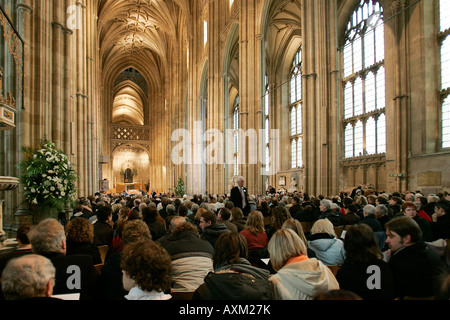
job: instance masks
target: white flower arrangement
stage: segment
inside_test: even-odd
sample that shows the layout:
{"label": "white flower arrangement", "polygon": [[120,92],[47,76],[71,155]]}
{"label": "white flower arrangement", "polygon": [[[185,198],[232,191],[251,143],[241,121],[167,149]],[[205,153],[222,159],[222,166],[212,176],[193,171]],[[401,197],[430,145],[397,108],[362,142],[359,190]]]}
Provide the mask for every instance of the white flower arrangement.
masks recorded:
{"label": "white flower arrangement", "polygon": [[76,172],[71,168],[71,164],[68,157],[61,151],[56,148],[54,143],[44,139],[36,150],[32,150],[29,148],[24,148],[26,159],[19,164],[21,171],[20,181],[24,185],[25,197],[28,202],[41,208],[48,207],[52,207],[58,210],[64,210],[67,203],[73,201],[77,193],[76,183],[78,176]]}

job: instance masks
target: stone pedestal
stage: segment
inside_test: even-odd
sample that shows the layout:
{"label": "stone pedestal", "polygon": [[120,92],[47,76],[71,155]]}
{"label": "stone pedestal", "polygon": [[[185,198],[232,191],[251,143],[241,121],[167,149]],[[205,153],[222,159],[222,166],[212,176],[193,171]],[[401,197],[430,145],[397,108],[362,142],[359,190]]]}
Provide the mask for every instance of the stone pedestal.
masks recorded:
{"label": "stone pedestal", "polygon": [[[19,184],[19,179],[14,177],[0,177],[0,191],[10,191],[15,190],[18,188]],[[0,243],[3,243],[7,238],[7,236],[3,229],[3,204],[5,200],[0,200]]]}

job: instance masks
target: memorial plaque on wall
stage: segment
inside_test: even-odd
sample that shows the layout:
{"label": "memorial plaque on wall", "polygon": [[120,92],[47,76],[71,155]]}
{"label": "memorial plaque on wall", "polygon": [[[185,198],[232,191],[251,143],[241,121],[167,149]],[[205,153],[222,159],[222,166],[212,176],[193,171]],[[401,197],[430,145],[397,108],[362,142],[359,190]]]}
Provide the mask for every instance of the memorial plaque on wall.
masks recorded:
{"label": "memorial plaque on wall", "polygon": [[426,172],[422,173],[417,174],[417,185],[420,186],[440,186],[441,184],[441,172]]}

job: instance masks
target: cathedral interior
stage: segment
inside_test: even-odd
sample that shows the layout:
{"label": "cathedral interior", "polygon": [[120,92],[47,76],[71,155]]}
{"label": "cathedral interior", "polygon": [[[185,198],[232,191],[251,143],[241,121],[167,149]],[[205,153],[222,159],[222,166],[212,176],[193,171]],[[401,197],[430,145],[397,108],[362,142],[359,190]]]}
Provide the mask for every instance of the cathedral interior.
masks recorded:
{"label": "cathedral interior", "polygon": [[244,176],[250,194],[264,194],[268,187],[332,196],[359,186],[387,192],[418,190],[428,195],[450,189],[450,4],[447,0],[70,0],[0,0],[1,16],[0,49],[1,86],[0,91],[0,200],[2,204],[4,227],[14,224],[25,206],[17,166],[23,157],[22,146],[33,147],[45,136],[67,155],[80,177],[77,183],[79,197],[92,195],[99,191],[122,192],[132,185],[135,189],[148,188],[157,192],[172,192],[180,178],[184,182],[187,194],[227,194],[239,176]]}

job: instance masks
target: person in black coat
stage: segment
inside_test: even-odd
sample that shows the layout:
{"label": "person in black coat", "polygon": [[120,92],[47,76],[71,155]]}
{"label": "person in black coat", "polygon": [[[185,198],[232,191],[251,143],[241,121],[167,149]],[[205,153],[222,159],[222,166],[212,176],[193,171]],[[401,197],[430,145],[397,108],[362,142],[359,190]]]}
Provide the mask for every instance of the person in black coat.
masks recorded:
{"label": "person in black coat", "polygon": [[247,190],[244,186],[245,180],[242,176],[237,179],[237,186],[231,189],[230,196],[230,201],[232,201],[234,205],[234,207],[240,208],[243,212],[246,217],[249,214],[250,210],[250,206],[248,198]]}
{"label": "person in black coat", "polygon": [[348,204],[344,209],[345,214],[342,219],[342,223],[344,226],[356,224],[360,222],[360,219],[358,215],[357,214],[357,209],[355,205],[351,204]]}
{"label": "person in black coat", "polygon": [[[365,300],[395,300],[394,287],[394,281],[392,273],[387,263],[382,260],[382,254],[375,239],[372,229],[366,224],[359,223],[351,226],[347,232],[344,241],[344,248],[346,253],[346,257],[343,264],[337,272],[336,277],[341,289],[350,291],[355,293]],[[369,278],[372,277],[375,271],[379,272],[379,281],[370,281]],[[368,283],[374,286],[369,288]]]}
{"label": "person in black coat", "polygon": [[98,247],[94,243],[94,228],[91,222],[83,218],[77,217],[77,218],[70,220],[65,229],[66,235],[66,245],[67,243],[66,255],[70,255],[81,254],[91,255],[93,260],[94,265],[102,264],[100,253]]}
{"label": "person in black coat", "polygon": [[97,220],[94,224],[94,234],[95,244],[98,246],[108,245],[111,249],[112,243],[114,233],[112,221],[112,209],[108,206],[103,206],[98,209],[97,214]]}
{"label": "person in black coat", "polygon": [[303,216],[304,209],[302,205],[300,203],[300,199],[298,196],[294,196],[292,199],[292,205],[289,209],[291,216],[301,222],[310,222],[304,220],[304,214]]}
{"label": "person in black coat", "polygon": [[273,299],[273,294],[271,285],[268,279],[270,275],[269,271],[251,265],[248,260],[248,249],[246,240],[240,233],[230,232],[221,235],[218,239],[213,258],[213,262],[214,272],[209,273],[204,280],[204,284],[198,287],[193,296],[193,300],[251,300],[256,301]]}
{"label": "person in black coat", "polygon": [[342,224],[342,219],[339,213],[337,212],[332,211],[331,208],[332,203],[329,199],[324,199],[320,201],[320,205],[319,208],[321,213],[320,214],[319,219],[325,219],[325,218],[331,221],[334,227],[343,225]]}
{"label": "person in black coat", "polygon": [[201,239],[196,226],[189,222],[185,222],[183,217],[177,217],[172,220],[171,233],[157,241],[169,254],[172,260],[172,289],[178,291],[182,290],[189,291],[197,289],[203,282],[205,277],[212,269],[212,258],[214,253],[214,249],[210,242],[205,240]]}
{"label": "person in black coat", "polygon": [[217,217],[214,213],[210,211],[206,211],[201,215],[200,219],[200,223],[199,225],[202,231],[201,238],[210,242],[210,244],[214,247],[217,240],[221,234],[231,232],[225,225],[221,223],[217,223]]}
{"label": "person in black coat", "polygon": [[75,207],[74,212],[74,213],[70,219],[71,220],[75,219],[75,218],[79,217],[83,218],[88,219],[91,217],[91,213],[90,215],[82,204],[79,204]]}
{"label": "person in black coat", "polygon": [[181,222],[172,232],[172,233],[156,241],[160,245],[167,250],[168,253],[172,256],[189,252],[202,252],[212,257],[214,253],[214,249],[211,244],[207,241],[201,239],[196,226],[191,223],[187,222]]}
{"label": "person in black coat", "polygon": [[387,237],[386,242],[390,249],[390,258],[388,263],[393,274],[394,278],[395,296],[401,298],[408,297],[428,297],[435,296],[439,290],[439,286],[443,275],[445,275],[445,264],[436,253],[429,248],[422,240],[422,233],[418,224],[411,218],[405,216],[391,220],[385,225]]}
{"label": "person in black coat", "polygon": [[167,234],[166,227],[164,224],[157,220],[158,212],[159,211],[155,208],[157,207],[150,206],[148,207],[143,208],[142,212],[143,220],[147,225],[151,233],[153,241],[154,240],[155,241],[163,237]]}
{"label": "person in black coat", "polygon": [[363,214],[364,218],[361,221],[361,223],[365,223],[366,224],[371,228],[373,232],[382,232],[384,231],[381,224],[377,219],[376,216],[376,208],[372,205],[366,205],[363,209]]}
{"label": "person in black coat", "polygon": [[434,240],[441,239],[450,239],[450,201],[444,199],[439,201],[435,205],[435,212],[432,216],[432,221],[431,226]]}
{"label": "person in black coat", "polygon": [[66,255],[66,238],[64,228],[57,220],[49,218],[42,221],[29,232],[29,237],[33,253],[41,255],[49,259],[53,264],[56,270],[55,283],[53,294],[57,295],[64,294],[80,294],[80,300],[91,300],[98,296],[98,274],[94,267],[92,256],[84,254]]}
{"label": "person in black coat", "polygon": [[[123,289],[122,278],[121,259],[122,251],[112,254],[107,260],[101,271],[100,284],[100,296],[102,299],[113,300],[118,300],[123,299],[127,292]],[[150,231],[146,223],[141,220],[134,220],[132,221],[126,221],[123,226],[122,235],[123,242],[125,248],[128,244],[144,240],[151,240],[152,238]]]}

